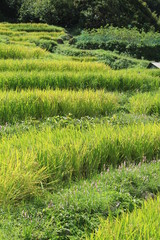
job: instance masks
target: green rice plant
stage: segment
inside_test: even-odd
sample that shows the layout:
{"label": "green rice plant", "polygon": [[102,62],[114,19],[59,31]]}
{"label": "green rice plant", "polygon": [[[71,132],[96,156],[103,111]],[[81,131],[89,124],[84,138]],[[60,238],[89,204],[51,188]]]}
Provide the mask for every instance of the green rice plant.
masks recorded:
{"label": "green rice plant", "polygon": [[10,29],[12,31],[18,31],[35,32],[60,32],[65,30],[63,28],[51,25],[34,23],[23,23],[15,24],[11,23],[13,24],[7,23],[0,23],[0,30],[2,27],[2,29],[6,28],[4,29]]}
{"label": "green rice plant", "polygon": [[[77,180],[93,176],[93,175],[106,169],[111,166],[117,166],[124,162],[127,165],[131,163],[139,163],[143,161],[149,161],[153,159],[159,159],[160,155],[160,143],[159,139],[160,133],[160,124],[134,124],[130,126],[120,127],[118,125],[114,126],[101,124],[97,124],[82,128],[75,128],[73,124],[64,128],[55,128],[51,126],[42,128],[40,130],[32,129],[26,133],[13,134],[10,136],[4,136],[1,138],[0,147],[1,150],[0,155],[0,171],[4,171],[4,167],[8,169],[8,163],[5,159],[10,159],[11,163],[15,163],[15,157],[21,160],[24,168],[24,176],[27,180],[28,164],[25,170],[25,160],[29,164],[33,162],[32,167],[35,163],[41,171],[41,168],[46,170],[47,180],[48,181],[41,179],[44,188],[50,187],[52,188],[60,186],[68,183],[72,180]],[[3,181],[9,177],[6,170],[4,174],[0,174],[4,177]],[[12,171],[17,168],[12,165]]]}
{"label": "green rice plant", "polygon": [[159,92],[143,93],[139,93],[129,99],[129,106],[130,110],[132,113],[145,114],[151,115],[152,114],[159,115],[160,113],[160,92],[158,91]]}
{"label": "green rice plant", "polygon": [[26,59],[20,59],[22,60],[14,59],[16,60],[10,59],[0,59],[0,71],[35,71],[33,70],[42,71],[53,71],[51,72],[58,71],[62,71],[60,72],[67,71],[74,71],[79,72],[83,71],[94,72],[103,72],[108,73],[106,72],[110,69],[106,65],[102,63],[86,62],[80,62],[74,61],[67,57],[65,60],[61,57],[57,59]]}
{"label": "green rice plant", "polygon": [[[19,32],[14,32],[13,30],[13,35],[14,33],[13,37],[9,38],[12,40],[16,40],[18,41],[23,40],[27,41],[26,40],[44,39],[48,39],[49,40],[54,38],[55,39],[56,39],[62,35],[63,33],[64,35],[64,31],[58,32],[42,32],[44,31],[36,32],[24,32],[26,31],[21,32],[21,35],[18,35]],[[17,36],[14,34],[17,33]],[[1,30],[0,32],[1,34]]]}
{"label": "green rice plant", "polygon": [[76,130],[77,129],[82,128],[86,129],[89,127],[95,126],[97,124],[101,124],[105,125],[109,123],[112,126],[121,126],[121,127],[130,125],[143,123],[144,125],[150,123],[160,123],[160,119],[158,117],[154,116],[140,115],[128,114],[121,112],[118,113],[111,116],[100,117],[91,117],[87,116],[79,118],[75,118],[70,114],[66,116],[60,116],[48,117],[44,122],[44,119],[31,119],[27,121],[17,122],[13,124],[8,123],[0,126],[0,138],[3,136],[11,136],[11,135],[16,133],[17,134],[24,133],[35,128],[40,131],[41,129],[42,131],[44,127],[60,128],[74,126]]}
{"label": "green rice plant", "polygon": [[23,35],[26,33],[23,31],[19,32],[10,30],[6,28],[7,29],[4,29],[0,27],[0,35],[4,35],[8,37],[19,37],[19,38]]}
{"label": "green rice plant", "polygon": [[[10,46],[11,45],[22,46],[32,47],[30,48],[35,47],[36,47],[35,43],[27,41],[9,41]],[[5,42],[4,42],[5,44],[7,43]]]}
{"label": "green rice plant", "polygon": [[[5,27],[3,27],[3,24],[0,24],[0,35],[7,38],[4,42],[12,44],[25,45],[26,45],[26,42],[31,43],[30,46],[33,44],[40,47],[41,48],[51,52],[54,52],[57,45],[57,39],[61,37],[62,36],[66,36],[64,29],[52,26],[50,26],[46,24],[4,24]],[[3,59],[3,53],[2,55],[1,59],[2,57]]]}
{"label": "green rice plant", "polygon": [[[157,90],[160,86],[160,77],[156,77],[149,74],[145,71],[141,73],[132,73],[125,71],[116,71],[108,70],[103,64],[91,63],[80,63],[72,61],[60,61],[54,60],[50,61],[38,60],[23,60],[22,62],[18,61],[2,60],[0,62],[0,89],[5,90],[28,89],[28,88],[32,89],[36,88],[40,89],[44,89],[49,88],[54,89],[58,88],[61,89],[72,89],[76,90],[81,89],[104,89],[108,91],[137,91],[135,90],[144,91]],[[11,70],[8,73],[7,69]],[[26,71],[19,71],[24,70]]]}
{"label": "green rice plant", "polygon": [[27,41],[33,43],[31,42],[37,41],[43,39],[48,40],[52,40],[56,41],[57,39],[57,33],[55,37],[53,33],[52,35],[54,36],[50,36],[49,34],[49,36],[46,34],[38,35],[34,34],[36,35],[33,34],[28,36],[29,35],[24,32],[22,35],[18,36],[9,37],[10,42],[14,42],[13,41],[17,43],[18,42],[22,42],[26,41],[25,42]]}
{"label": "green rice plant", "polygon": [[[148,75],[156,77],[160,77],[160,69],[145,69],[135,68],[133,69],[126,69],[125,71],[129,74],[133,74],[144,75]],[[124,72],[124,70],[120,70],[120,72]]]}
{"label": "green rice plant", "polygon": [[18,153],[18,151],[17,151],[12,154],[13,153],[10,153],[10,157],[4,159],[0,157],[0,196],[1,194],[0,201],[0,205],[2,204],[6,205],[11,203],[15,203],[18,201],[40,195],[42,190],[41,185],[42,181],[46,181],[44,180],[48,178],[45,167],[40,167],[38,163],[35,159],[34,153],[31,153],[25,156],[27,157],[22,159],[21,158]]}
{"label": "green rice plant", "polygon": [[158,196],[155,200],[151,199],[146,202],[144,202],[142,209],[137,209],[132,213],[123,213],[122,216],[118,217],[115,219],[111,217],[106,220],[101,222],[101,226],[97,232],[96,230],[95,237],[93,233],[90,238],[86,238],[89,239],[105,240],[124,239],[128,239],[133,240],[137,239],[141,240],[145,239],[146,240],[154,239],[155,240],[160,238],[160,231],[159,227],[160,217],[160,197]]}
{"label": "green rice plant", "polygon": [[29,47],[16,45],[12,44],[13,45],[6,44],[2,44],[1,42],[0,47],[0,58],[3,59],[18,59],[39,58],[43,58],[41,57],[47,56],[47,52],[46,52],[40,48],[36,47]]}
{"label": "green rice plant", "polygon": [[49,91],[44,91],[34,90],[36,91],[31,91],[13,92],[15,91],[7,92],[0,92],[0,103],[1,101],[0,110],[0,123],[10,122],[12,123],[20,120],[24,120],[28,118],[37,118],[35,119],[50,117],[58,115],[67,115],[70,113],[75,117],[80,117],[88,115],[92,117],[93,116],[112,114],[118,109],[121,96],[115,93],[106,93],[103,91],[99,91],[95,92],[90,90],[91,91],[77,91],[79,92],[71,91],[62,91],[58,90],[54,91],[48,90]]}

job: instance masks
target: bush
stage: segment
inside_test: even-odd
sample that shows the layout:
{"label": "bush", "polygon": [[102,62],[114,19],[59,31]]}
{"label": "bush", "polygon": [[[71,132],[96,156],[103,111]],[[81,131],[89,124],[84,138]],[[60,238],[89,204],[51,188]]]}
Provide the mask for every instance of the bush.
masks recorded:
{"label": "bush", "polygon": [[41,48],[46,50],[50,52],[54,52],[55,48],[57,45],[57,43],[56,42],[52,40],[41,39],[36,41],[35,40],[35,44]]}
{"label": "bush", "polygon": [[107,25],[107,27],[89,31],[83,31],[81,35],[76,38],[73,43],[74,43],[77,48],[84,49],[101,49],[113,51],[116,51],[120,53],[125,53],[129,55],[140,59],[143,58],[145,59],[159,61],[160,59],[160,54],[159,56],[160,48],[160,34],[155,32],[151,32],[145,33],[144,31],[140,32],[136,29],[131,29],[129,30],[125,28],[120,28],[108,27]]}

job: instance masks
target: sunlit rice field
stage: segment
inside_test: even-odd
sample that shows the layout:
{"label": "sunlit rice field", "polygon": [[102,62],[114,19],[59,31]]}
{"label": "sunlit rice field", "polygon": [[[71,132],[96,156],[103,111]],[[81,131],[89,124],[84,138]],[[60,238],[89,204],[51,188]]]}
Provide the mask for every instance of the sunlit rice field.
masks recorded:
{"label": "sunlit rice field", "polygon": [[[31,239],[133,239],[151,239],[155,240],[159,239],[159,205],[160,177],[159,171],[160,147],[160,71],[155,69],[146,69],[147,61],[133,59],[129,56],[103,50],[95,50],[92,55],[92,50],[81,50],[70,44],[72,37],[64,28],[45,24],[27,23],[14,24],[8,23],[0,23],[0,212],[0,239],[6,240]],[[151,34],[138,33],[137,30],[132,30],[141,37],[146,36],[148,42],[152,38]],[[89,44],[82,33],[77,40]],[[110,34],[117,34],[118,30],[109,28]],[[124,66],[133,66],[134,68],[128,68],[120,69]],[[101,38],[103,38],[102,28],[99,32]],[[124,30],[124,39],[128,30]],[[114,68],[114,60],[118,65]]]}

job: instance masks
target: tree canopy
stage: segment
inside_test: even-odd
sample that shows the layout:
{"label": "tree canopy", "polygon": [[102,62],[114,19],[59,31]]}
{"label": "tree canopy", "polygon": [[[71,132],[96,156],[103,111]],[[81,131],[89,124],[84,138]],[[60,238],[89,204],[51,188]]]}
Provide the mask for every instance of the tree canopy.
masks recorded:
{"label": "tree canopy", "polygon": [[[159,15],[160,11],[160,0],[153,1],[151,0],[141,1],[143,0],[75,0],[34,0],[36,1],[28,0],[2,0],[1,16],[1,20],[12,19],[13,21],[30,22],[44,22],[50,24],[59,25],[64,27],[68,27],[77,26],[84,28],[96,28],[110,24],[114,26],[123,27],[134,27],[148,29],[153,26],[157,29],[159,29],[158,22],[158,18],[155,14]],[[155,10],[156,14],[154,12]]]}

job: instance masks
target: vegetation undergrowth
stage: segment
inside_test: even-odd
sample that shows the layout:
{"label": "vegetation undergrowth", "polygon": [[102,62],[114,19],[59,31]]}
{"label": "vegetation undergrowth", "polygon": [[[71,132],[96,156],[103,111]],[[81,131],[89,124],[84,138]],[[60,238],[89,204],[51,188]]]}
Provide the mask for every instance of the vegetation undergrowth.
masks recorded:
{"label": "vegetation undergrowth", "polygon": [[119,52],[119,53],[124,52],[125,52],[130,55],[137,58],[142,58],[150,60],[154,60],[159,61],[160,59],[158,52],[160,51],[160,44],[159,46],[160,39],[160,35],[157,31],[157,33],[153,32],[140,32],[136,29],[117,28],[108,26],[104,28],[101,28],[89,31],[83,31],[82,34],[75,39],[75,43],[77,47],[77,48],[86,49],[102,49],[114,51],[115,50]]}
{"label": "vegetation undergrowth", "polygon": [[57,128],[61,128],[71,126],[78,129],[82,129],[82,128],[86,129],[89,127],[94,126],[97,124],[105,125],[108,124],[112,125],[125,126],[142,123],[144,124],[151,123],[160,123],[160,118],[156,116],[140,115],[130,114],[122,112],[120,112],[110,116],[100,117],[91,117],[87,116],[79,118],[75,118],[70,114],[65,116],[61,116],[49,117],[45,119],[32,119],[25,121],[18,121],[14,124],[7,123],[7,121],[4,125],[0,125],[0,137],[5,136],[3,135],[10,136],[13,134],[18,134],[23,133],[29,131],[33,129],[36,129],[40,131],[45,127]]}
{"label": "vegetation undergrowth", "polygon": [[154,161],[149,163],[142,163],[137,166],[133,165],[127,167],[123,164],[116,170],[111,168],[103,169],[102,173],[93,177],[94,178],[72,184],[70,182],[70,187],[62,189],[58,192],[48,193],[44,191],[42,197],[38,197],[31,201],[25,201],[20,203],[16,206],[8,205],[5,207],[1,208],[0,222],[1,226],[0,231],[0,239],[4,239],[8,240],[13,239],[17,240],[20,239],[82,239],[88,234],[98,228],[101,218],[107,219],[108,215],[112,213],[112,216],[122,215],[123,211],[128,212],[133,211],[136,206],[141,206],[144,199],[147,199],[156,195],[160,189],[160,180],[159,175],[160,167],[160,163]]}

